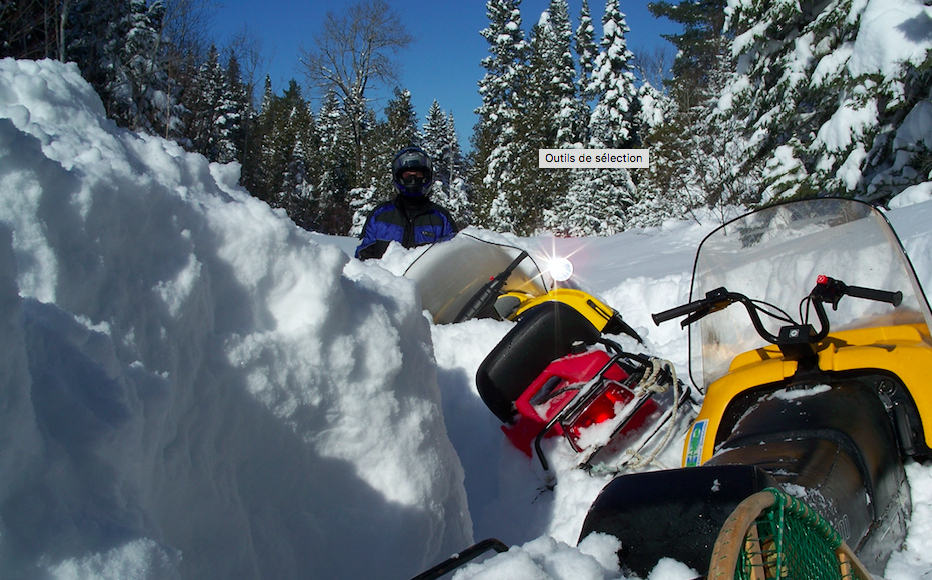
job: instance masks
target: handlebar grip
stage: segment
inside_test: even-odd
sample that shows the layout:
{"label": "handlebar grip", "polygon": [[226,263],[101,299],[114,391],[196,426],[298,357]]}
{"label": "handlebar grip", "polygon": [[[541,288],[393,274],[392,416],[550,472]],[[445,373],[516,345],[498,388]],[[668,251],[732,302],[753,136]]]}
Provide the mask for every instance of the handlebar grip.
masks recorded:
{"label": "handlebar grip", "polygon": [[898,291],[892,292],[850,285],[845,288],[845,294],[853,297],[883,302],[889,303],[896,307],[901,304],[903,296],[902,292]]}
{"label": "handlebar grip", "polygon": [[466,303],[454,319],[454,323],[462,322],[473,318],[494,300],[503,284],[497,282],[499,281],[494,279],[478,291],[467,304]]}
{"label": "handlebar grip", "polygon": [[651,316],[656,325],[658,325],[666,321],[690,314],[709,305],[707,299],[700,299],[684,305],[678,306],[668,310],[653,314]]}

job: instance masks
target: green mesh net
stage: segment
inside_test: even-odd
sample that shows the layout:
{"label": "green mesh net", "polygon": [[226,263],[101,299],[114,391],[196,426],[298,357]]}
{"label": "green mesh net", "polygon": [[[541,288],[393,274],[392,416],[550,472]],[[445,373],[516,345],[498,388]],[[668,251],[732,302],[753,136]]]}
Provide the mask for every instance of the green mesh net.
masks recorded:
{"label": "green mesh net", "polygon": [[740,551],[735,574],[735,579],[750,580],[790,579],[795,580],[837,580],[855,578],[850,567],[840,563],[834,551],[842,544],[842,539],[826,520],[804,503],[774,488],[768,488],[775,498],[773,506],[763,511],[748,532]]}

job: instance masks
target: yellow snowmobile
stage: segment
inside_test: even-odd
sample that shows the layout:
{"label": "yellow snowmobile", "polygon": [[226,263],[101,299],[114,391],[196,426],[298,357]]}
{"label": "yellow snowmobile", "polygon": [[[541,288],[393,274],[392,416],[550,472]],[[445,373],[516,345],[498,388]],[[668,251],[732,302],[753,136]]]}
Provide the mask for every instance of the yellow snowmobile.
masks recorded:
{"label": "yellow snowmobile", "polygon": [[[672,557],[706,574],[718,533],[743,499],[769,488],[809,508],[872,574],[882,574],[889,556],[904,542],[911,508],[903,460],[929,458],[932,445],[932,316],[925,296],[907,256],[888,221],[878,209],[853,200],[821,198],[770,206],[731,221],[709,234],[699,246],[694,266],[690,303],[653,315],[656,324],[684,316],[682,326],[689,327],[690,377],[704,395],[703,406],[685,438],[682,469],[627,475],[612,480],[591,507],[580,537],[599,531],[614,534],[623,541],[620,557],[625,566],[645,578],[661,557]],[[757,577],[817,577],[805,572],[772,568],[767,574],[762,563]],[[750,556],[740,561],[746,572],[752,565]]]}

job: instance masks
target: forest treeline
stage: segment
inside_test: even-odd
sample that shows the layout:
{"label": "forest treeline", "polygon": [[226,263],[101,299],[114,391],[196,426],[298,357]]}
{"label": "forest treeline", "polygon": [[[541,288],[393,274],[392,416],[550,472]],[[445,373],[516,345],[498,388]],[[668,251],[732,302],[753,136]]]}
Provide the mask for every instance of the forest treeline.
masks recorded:
{"label": "forest treeline", "polygon": [[[752,206],[790,197],[841,195],[882,202],[910,186],[929,180],[932,167],[932,83],[932,19],[923,3],[894,0],[905,15],[898,27],[907,39],[876,33],[881,1],[765,2],[746,0],[662,0],[648,5],[653,14],[681,25],[681,33],[667,36],[677,53],[671,60],[659,52],[635,55],[627,46],[628,27],[617,0],[607,0],[599,27],[593,21],[587,0],[573,19],[565,0],[553,0],[529,29],[523,24],[520,0],[487,0],[487,53],[478,87],[482,100],[467,152],[461,150],[454,118],[435,101],[423,119],[416,115],[408,92],[393,75],[392,56],[412,42],[394,10],[382,0],[362,0],[338,14],[329,13],[302,60],[307,68],[304,86],[293,79],[281,94],[274,94],[269,78],[254,78],[262,58],[246,34],[219,48],[204,33],[209,15],[187,0],[0,0],[0,56],[31,59],[51,58],[74,63],[100,95],[109,116],[122,126],[172,139],[213,161],[241,163],[241,183],[255,196],[285,211],[299,226],[328,234],[356,235],[370,209],[394,195],[387,169],[394,151],[411,144],[422,146],[434,159],[437,177],[432,196],[451,210],[459,222],[517,234],[606,235],[733,204]],[[650,169],[541,170],[537,166],[538,148],[650,148]],[[377,84],[397,88],[381,110],[374,109],[371,93]]]}

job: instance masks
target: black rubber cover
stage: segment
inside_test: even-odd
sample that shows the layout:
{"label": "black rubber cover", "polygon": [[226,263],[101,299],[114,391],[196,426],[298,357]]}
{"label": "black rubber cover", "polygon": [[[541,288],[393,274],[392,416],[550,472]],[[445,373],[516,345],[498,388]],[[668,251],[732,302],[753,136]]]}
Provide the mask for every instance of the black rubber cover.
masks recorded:
{"label": "black rubber cover", "polygon": [[623,476],[608,484],[590,509],[579,539],[593,532],[607,532],[623,542],[619,555],[622,564],[641,577],[647,577],[660,558],[672,557],[694,568],[700,574],[706,573],[714,541],[728,514],[746,497],[768,486],[780,487],[801,498],[830,522],[873,574],[882,574],[890,554],[904,542],[910,510],[909,489],[891,420],[882,403],[864,378],[818,377],[818,381],[806,380],[795,385],[781,384],[762,387],[736,397],[725,412],[722,428],[727,435],[717,437],[716,453],[704,466]]}
{"label": "black rubber cover", "polygon": [[646,578],[661,558],[672,557],[703,574],[707,571],[714,543],[722,525],[737,505],[748,496],[776,484],[771,476],[756,467],[744,465],[720,465],[677,469],[625,475],[612,480],[602,491],[591,507],[582,527],[580,540],[594,532],[603,532],[616,536],[621,542],[619,559],[623,566],[642,578]]}
{"label": "black rubber cover", "polygon": [[515,413],[513,403],[552,361],[570,354],[572,345],[577,340],[593,345],[600,337],[600,333],[588,319],[569,305],[558,301],[551,301],[533,307],[523,314],[512,329],[487,356],[478,369],[476,378],[477,388],[482,399],[493,413],[504,423],[512,423]]}
{"label": "black rubber cover", "polygon": [[806,396],[793,398],[791,390],[768,388],[746,393],[734,399],[726,411],[723,427],[729,435],[716,446],[719,450],[707,464],[739,463],[755,465],[773,474],[779,483],[798,485],[810,491],[804,499],[832,524],[871,572],[882,574],[888,557],[904,539],[910,501],[908,487],[892,420],[867,379],[822,376],[820,381],[805,381],[798,386]]}

